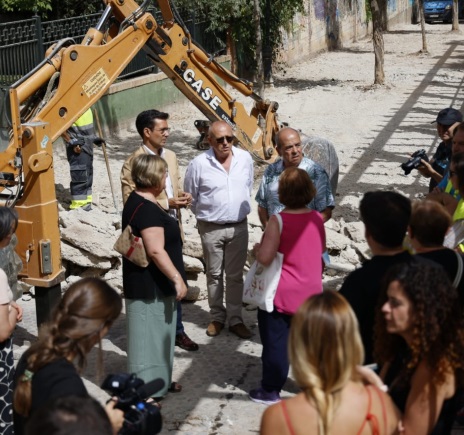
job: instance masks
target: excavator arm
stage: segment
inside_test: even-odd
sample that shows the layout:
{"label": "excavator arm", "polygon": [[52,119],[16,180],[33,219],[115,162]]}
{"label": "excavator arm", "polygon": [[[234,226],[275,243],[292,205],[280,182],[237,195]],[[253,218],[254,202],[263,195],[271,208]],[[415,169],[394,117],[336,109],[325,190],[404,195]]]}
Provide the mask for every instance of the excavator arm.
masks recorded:
{"label": "excavator arm", "polygon": [[[61,262],[58,211],[54,182],[52,143],[69,128],[80,115],[100,99],[136,54],[143,49],[151,60],[172,80],[175,85],[210,121],[223,120],[232,126],[241,147],[248,150],[259,161],[273,158],[273,135],[279,128],[276,115],[277,103],[263,100],[253,92],[252,84],[237,77],[219,64],[193,41],[188,31],[167,0],[157,0],[163,23],[158,23],[148,9],[152,0],[147,0],[140,6],[133,0],[104,0],[106,7],[97,25],[88,31],[80,45],[69,39],[62,40],[50,48],[44,60],[32,71],[9,88],[9,101],[10,139],[6,147],[0,143],[0,197],[7,206],[16,206],[20,219],[17,251],[24,265],[20,277],[27,283],[44,289],[56,286],[65,278]],[[221,79],[255,102],[250,113],[219,83]]]}

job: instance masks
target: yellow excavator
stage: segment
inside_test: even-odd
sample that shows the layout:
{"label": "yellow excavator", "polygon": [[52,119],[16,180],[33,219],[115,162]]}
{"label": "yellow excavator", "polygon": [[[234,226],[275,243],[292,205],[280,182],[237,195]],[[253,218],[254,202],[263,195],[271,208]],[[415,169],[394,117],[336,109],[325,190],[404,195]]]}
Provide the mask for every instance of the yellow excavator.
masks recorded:
{"label": "yellow excavator", "polygon": [[[256,161],[272,161],[276,156],[274,142],[275,133],[281,128],[277,118],[278,102],[264,100],[254,93],[252,83],[237,77],[221,65],[193,41],[187,29],[169,0],[158,0],[157,5],[162,15],[162,24],[158,23],[149,10],[152,0],[146,0],[141,6],[132,0],[103,0],[106,6],[95,28],[89,29],[82,42],[78,45],[71,38],[64,39],[50,47],[44,60],[33,70],[10,87],[4,104],[7,108],[7,134],[0,134],[0,198],[6,206],[15,207],[19,214],[18,243],[16,250],[24,265],[18,278],[35,287],[38,324],[42,322],[60,294],[60,283],[65,279],[61,259],[57,201],[55,192],[52,145],[81,114],[100,99],[136,54],[142,50],[172,80],[174,84],[210,121],[223,120],[232,126],[239,146],[249,151]],[[220,78],[240,93],[255,100],[250,113],[219,82]],[[331,149],[329,176],[338,175],[338,163],[335,152]]]}

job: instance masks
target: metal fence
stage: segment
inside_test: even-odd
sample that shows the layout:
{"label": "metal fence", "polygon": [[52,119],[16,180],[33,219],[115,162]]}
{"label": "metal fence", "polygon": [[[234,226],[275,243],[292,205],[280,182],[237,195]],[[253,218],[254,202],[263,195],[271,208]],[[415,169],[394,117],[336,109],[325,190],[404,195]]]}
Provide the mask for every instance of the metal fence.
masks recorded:
{"label": "metal fence", "polygon": [[[42,22],[38,15],[30,19],[0,24],[0,85],[9,86],[30,71],[44,59],[46,49],[56,42],[64,38],[72,38],[79,45],[89,28],[95,25],[100,17],[100,13],[72,18]],[[202,46],[210,53],[216,54],[225,49],[224,35],[217,35],[207,31],[208,24],[206,20],[195,17],[194,13],[181,11],[180,14],[185,24],[195,41]],[[141,50],[119,76],[119,80],[135,75],[158,71],[157,67],[146,57]],[[161,18],[158,11],[152,10],[153,14],[159,22]]]}

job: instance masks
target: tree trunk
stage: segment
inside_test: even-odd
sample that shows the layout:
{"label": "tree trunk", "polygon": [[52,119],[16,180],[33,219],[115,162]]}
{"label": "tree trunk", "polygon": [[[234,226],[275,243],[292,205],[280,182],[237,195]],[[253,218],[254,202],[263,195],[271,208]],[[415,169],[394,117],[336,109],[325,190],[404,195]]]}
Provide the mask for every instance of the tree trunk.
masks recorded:
{"label": "tree trunk", "polygon": [[235,42],[233,41],[232,34],[232,30],[230,26],[229,26],[226,32],[226,45],[227,53],[230,55],[231,59],[231,66],[230,70],[235,74],[239,73],[238,72],[238,64],[236,50]]}
{"label": "tree trunk", "polygon": [[414,0],[413,2],[412,11],[412,15],[411,20],[412,24],[419,24],[420,22],[420,14],[419,9],[420,7],[419,0]]}
{"label": "tree trunk", "polygon": [[273,59],[273,50],[271,45],[270,36],[271,9],[271,0],[266,0],[264,17],[264,21],[266,24],[264,27],[265,33],[264,31],[263,52],[263,70],[264,82],[265,88],[273,87],[272,65]]}
{"label": "tree trunk", "polygon": [[421,52],[424,53],[428,53],[428,52],[425,29],[425,24],[424,9],[423,0],[419,0],[419,15],[421,28],[422,38],[422,48]]}
{"label": "tree trunk", "polygon": [[256,86],[256,92],[260,97],[264,98],[264,90],[263,55],[263,49],[261,27],[261,15],[260,0],[253,0],[253,22],[256,44],[256,52],[255,50],[256,62],[255,80]]}
{"label": "tree trunk", "polygon": [[380,11],[381,17],[381,29],[382,33],[390,30],[389,27],[388,17],[387,2],[386,0],[377,0]]}
{"label": "tree trunk", "polygon": [[459,31],[459,7],[458,0],[453,0],[453,12],[452,27],[452,31]]}
{"label": "tree trunk", "polygon": [[378,84],[383,85],[385,81],[384,66],[384,43],[382,29],[383,25],[382,18],[382,13],[379,7],[379,0],[371,0],[371,6],[373,25],[373,43],[375,58],[375,77],[374,84]]}

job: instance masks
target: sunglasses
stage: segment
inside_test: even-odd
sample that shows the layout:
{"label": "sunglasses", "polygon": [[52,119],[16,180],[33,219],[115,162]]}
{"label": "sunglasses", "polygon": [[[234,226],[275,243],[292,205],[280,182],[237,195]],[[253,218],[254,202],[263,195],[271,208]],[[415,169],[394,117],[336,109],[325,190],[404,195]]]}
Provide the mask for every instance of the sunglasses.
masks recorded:
{"label": "sunglasses", "polygon": [[234,141],[234,136],[222,136],[224,137],[214,138],[217,143],[223,143],[224,141],[224,140],[228,143],[230,143]]}

